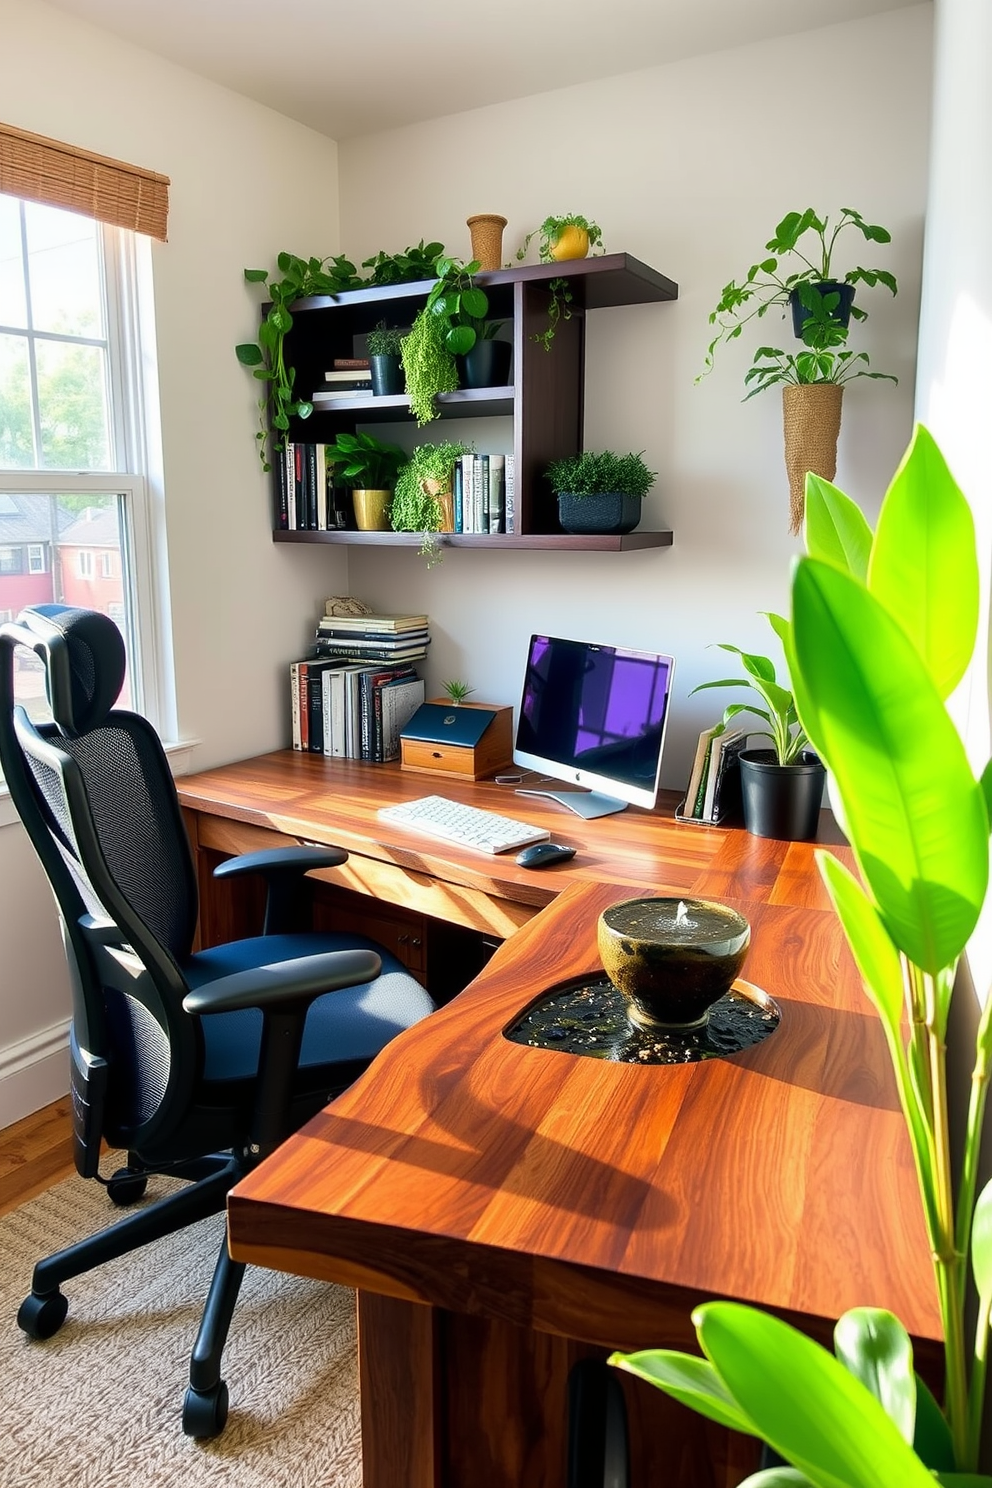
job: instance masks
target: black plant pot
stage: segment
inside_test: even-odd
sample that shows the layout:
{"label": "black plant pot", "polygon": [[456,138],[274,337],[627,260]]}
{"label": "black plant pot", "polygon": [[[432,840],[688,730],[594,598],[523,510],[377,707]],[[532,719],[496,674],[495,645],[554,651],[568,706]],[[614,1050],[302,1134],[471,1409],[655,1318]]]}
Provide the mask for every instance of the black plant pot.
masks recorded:
{"label": "black plant pot", "polygon": [[[845,329],[849,324],[855,289],[853,285],[836,281],[823,281],[815,284],[807,284],[806,289],[822,299],[827,295],[838,294],[838,302],[830,316],[831,321]],[[812,313],[801,301],[798,289],[793,289],[790,294],[794,333],[797,338],[802,339],[806,323]]]}
{"label": "black plant pot", "polygon": [[563,492],[558,494],[559,522],[564,531],[572,534],[627,533],[636,527],[641,515],[641,498],[624,493],[602,493],[594,495],[578,495]]}
{"label": "black plant pot", "polygon": [[479,339],[469,352],[459,358],[461,386],[468,388],[501,387],[508,386],[512,351],[511,343],[504,341]]}
{"label": "black plant pot", "polygon": [[816,837],[826,772],[824,766],[814,754],[807,752],[800,762],[784,766],[777,764],[774,750],[744,750],[739,756],[745,828],[753,835],[787,841],[806,841]]}
{"label": "black plant pot", "polygon": [[405,386],[402,362],[399,355],[375,355],[370,357],[372,389],[375,396],[385,396],[402,394]]}

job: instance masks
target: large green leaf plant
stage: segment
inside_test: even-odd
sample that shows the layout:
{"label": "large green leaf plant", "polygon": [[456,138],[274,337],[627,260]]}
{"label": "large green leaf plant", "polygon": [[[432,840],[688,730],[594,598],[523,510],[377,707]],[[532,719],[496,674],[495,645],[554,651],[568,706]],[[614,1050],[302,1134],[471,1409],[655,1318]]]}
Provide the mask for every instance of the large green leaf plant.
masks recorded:
{"label": "large green leaf plant", "polygon": [[[806,481],[807,555],[798,561],[792,583],[792,621],[782,631],[800,719],[811,742],[829,769],[859,871],[855,876],[830,854],[817,853],[820,870],[886,1037],[919,1181],[944,1334],[945,1383],[942,1409],[913,1372],[910,1339],[893,1315],[868,1308],[844,1315],[835,1336],[836,1358],[779,1320],[738,1304],[714,1302],[692,1314],[705,1359],[664,1349],[614,1357],[613,1361],[723,1424],[761,1437],[792,1466],[768,1468],[747,1480],[749,1488],[925,1488],[936,1480],[960,1488],[992,1484],[977,1471],[984,1405],[992,1294],[992,1183],[977,1195],[979,1152],[992,1052],[992,998],[979,1018],[970,1095],[955,1192],[948,1110],[945,1043],[955,971],[985,903],[988,886],[992,764],[977,779],[946,703],[974,655],[979,609],[979,576],[972,514],[931,434],[919,426],[885,497],[874,534],[858,507],[833,485],[811,474]],[[978,1306],[973,1340],[965,1323],[969,1256]]]}

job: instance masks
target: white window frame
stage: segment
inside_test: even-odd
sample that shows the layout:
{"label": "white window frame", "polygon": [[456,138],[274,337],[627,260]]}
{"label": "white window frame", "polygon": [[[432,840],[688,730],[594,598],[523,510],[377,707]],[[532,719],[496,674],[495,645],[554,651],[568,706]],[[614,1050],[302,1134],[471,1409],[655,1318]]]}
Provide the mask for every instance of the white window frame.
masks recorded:
{"label": "white window frame", "polygon": [[157,370],[154,335],[150,239],[98,223],[103,270],[110,393],[110,438],[115,469],[103,472],[0,469],[0,492],[36,494],[77,494],[122,495],[121,542],[124,571],[131,579],[130,620],[126,636],[135,708],[149,718],[165,740],[177,740],[178,732],[168,619],[168,584]]}
{"label": "white window frame", "polygon": [[91,550],[79,549],[76,554],[76,562],[77,576],[85,580],[94,578],[94,571],[93,554]]}
{"label": "white window frame", "polygon": [[27,556],[28,560],[27,572],[31,575],[46,574],[47,570],[45,562],[45,544],[29,544]]}

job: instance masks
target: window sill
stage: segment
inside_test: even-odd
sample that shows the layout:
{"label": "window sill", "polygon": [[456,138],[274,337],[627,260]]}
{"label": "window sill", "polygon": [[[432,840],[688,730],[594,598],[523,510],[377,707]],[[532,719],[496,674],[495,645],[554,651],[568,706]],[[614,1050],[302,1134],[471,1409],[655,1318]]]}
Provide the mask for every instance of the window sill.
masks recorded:
{"label": "window sill", "polygon": [[[178,777],[190,772],[193,754],[200,741],[196,739],[190,739],[164,745],[173,775]],[[16,824],[19,820],[6,785],[0,782],[0,828]]]}

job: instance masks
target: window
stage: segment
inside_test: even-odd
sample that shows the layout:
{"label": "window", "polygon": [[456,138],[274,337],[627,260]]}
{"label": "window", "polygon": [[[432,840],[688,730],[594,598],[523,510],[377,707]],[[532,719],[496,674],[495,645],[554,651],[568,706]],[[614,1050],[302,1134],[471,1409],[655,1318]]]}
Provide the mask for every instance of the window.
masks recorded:
{"label": "window", "polygon": [[157,651],[158,615],[166,613],[165,596],[157,592],[151,538],[162,535],[161,491],[148,480],[150,446],[141,415],[158,388],[148,386],[147,372],[154,364],[148,330],[150,246],[146,238],[57,207],[0,194],[0,608],[16,613],[26,604],[55,601],[99,609],[112,616],[124,635],[130,665],[121,704],[144,711],[167,737],[175,734],[173,708],[166,706]]}

